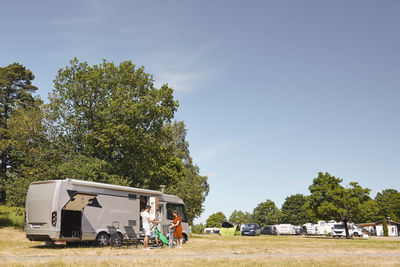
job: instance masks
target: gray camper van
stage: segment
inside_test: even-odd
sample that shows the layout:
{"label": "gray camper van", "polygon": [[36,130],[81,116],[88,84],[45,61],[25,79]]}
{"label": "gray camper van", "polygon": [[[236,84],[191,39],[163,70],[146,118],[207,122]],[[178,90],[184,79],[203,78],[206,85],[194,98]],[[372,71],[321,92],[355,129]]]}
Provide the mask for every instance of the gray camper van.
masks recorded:
{"label": "gray camper van", "polygon": [[189,229],[184,202],[179,197],[158,191],[99,183],[71,179],[34,182],[30,184],[27,195],[25,208],[26,216],[25,229],[27,238],[32,241],[41,241],[54,242],[58,241],[73,242],[85,242],[92,241],[99,246],[108,245],[109,233],[106,226],[114,226],[120,234],[125,234],[124,226],[132,226],[137,234],[142,234],[140,213],[148,203],[152,206],[151,214],[155,217],[156,209],[160,213],[161,223],[159,229],[164,235],[168,235],[170,224],[173,218],[172,211],[177,209],[182,219],[183,239],[187,242],[189,235]]}

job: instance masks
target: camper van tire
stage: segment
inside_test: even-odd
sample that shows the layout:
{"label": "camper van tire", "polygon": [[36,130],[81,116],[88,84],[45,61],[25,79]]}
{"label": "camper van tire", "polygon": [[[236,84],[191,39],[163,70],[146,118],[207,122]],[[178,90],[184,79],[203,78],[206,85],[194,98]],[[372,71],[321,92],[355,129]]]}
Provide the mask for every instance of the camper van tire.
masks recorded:
{"label": "camper van tire", "polygon": [[100,232],[96,237],[95,242],[95,246],[99,247],[103,247],[109,245],[109,238],[108,234],[104,232]]}
{"label": "camper van tire", "polygon": [[118,232],[117,235],[119,236],[111,236],[109,237],[109,241],[112,247],[121,247],[122,245],[123,236],[122,234]]}

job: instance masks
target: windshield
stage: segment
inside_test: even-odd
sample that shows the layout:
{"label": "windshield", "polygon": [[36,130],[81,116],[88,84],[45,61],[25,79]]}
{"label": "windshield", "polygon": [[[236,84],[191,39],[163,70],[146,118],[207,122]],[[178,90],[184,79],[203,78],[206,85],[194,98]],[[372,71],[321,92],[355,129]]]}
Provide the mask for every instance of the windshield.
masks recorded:
{"label": "windshield", "polygon": [[255,228],[255,225],[253,224],[247,224],[246,227],[249,228]]}
{"label": "windshield", "polygon": [[342,224],[335,224],[333,228],[336,229],[345,229],[345,226]]}

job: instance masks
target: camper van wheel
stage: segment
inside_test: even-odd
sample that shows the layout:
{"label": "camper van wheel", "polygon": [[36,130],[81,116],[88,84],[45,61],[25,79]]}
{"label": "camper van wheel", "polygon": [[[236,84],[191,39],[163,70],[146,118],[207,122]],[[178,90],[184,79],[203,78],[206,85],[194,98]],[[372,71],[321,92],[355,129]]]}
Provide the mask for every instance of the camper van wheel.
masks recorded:
{"label": "camper van wheel", "polygon": [[108,245],[109,243],[109,237],[107,233],[103,232],[100,233],[96,236],[95,245],[99,247],[103,247]]}
{"label": "camper van wheel", "polygon": [[110,240],[111,246],[120,247],[122,246],[123,235],[122,234],[118,232],[117,235],[119,236],[114,236],[110,237]]}

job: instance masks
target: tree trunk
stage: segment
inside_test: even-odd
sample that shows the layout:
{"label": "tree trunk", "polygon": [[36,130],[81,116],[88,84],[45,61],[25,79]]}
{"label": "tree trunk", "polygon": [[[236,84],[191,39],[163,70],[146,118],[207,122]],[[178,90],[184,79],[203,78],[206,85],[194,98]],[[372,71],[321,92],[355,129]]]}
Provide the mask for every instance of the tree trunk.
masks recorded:
{"label": "tree trunk", "polygon": [[343,221],[345,227],[346,237],[346,238],[350,238],[348,227],[348,221],[346,220]]}

